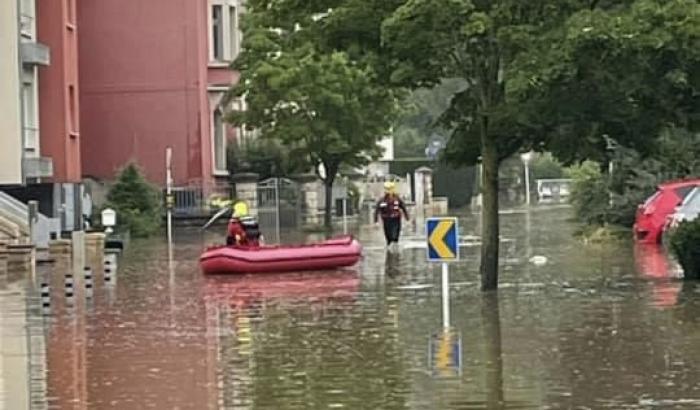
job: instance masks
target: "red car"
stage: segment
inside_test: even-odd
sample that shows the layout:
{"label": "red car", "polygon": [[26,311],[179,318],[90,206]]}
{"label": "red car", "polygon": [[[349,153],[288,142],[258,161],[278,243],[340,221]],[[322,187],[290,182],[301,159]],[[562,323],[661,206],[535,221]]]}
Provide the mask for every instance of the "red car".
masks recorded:
{"label": "red car", "polygon": [[633,228],[636,241],[643,243],[651,243],[656,244],[661,242],[662,237],[667,218],[684,199],[695,187],[700,186],[700,179],[687,180],[668,182],[660,185],[655,193],[645,201],[645,203],[639,206],[637,211],[635,224]]}

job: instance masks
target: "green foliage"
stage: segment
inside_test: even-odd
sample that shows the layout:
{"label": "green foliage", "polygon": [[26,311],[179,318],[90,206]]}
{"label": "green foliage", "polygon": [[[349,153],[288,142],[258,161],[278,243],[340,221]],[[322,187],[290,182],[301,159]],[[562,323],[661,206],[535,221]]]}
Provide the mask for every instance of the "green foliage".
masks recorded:
{"label": "green foliage", "polygon": [[233,122],[257,129],[262,138],[280,141],[288,149],[291,156],[307,159],[312,166],[324,165],[333,179],[340,165],[361,165],[380,154],[377,144],[378,139],[387,134],[390,123],[389,116],[393,109],[393,101],[388,94],[373,86],[371,79],[373,75],[370,70],[354,66],[343,53],[319,54],[308,48],[285,52],[282,57],[259,61],[244,70],[241,83],[234,88],[235,92],[246,95],[248,106],[246,111],[236,113],[232,118]]}
{"label": "green foliage", "polygon": [[466,0],[420,0],[407,1],[385,20],[383,27],[384,40],[396,61],[391,78],[393,82],[411,87],[431,87],[446,79],[459,79],[464,85],[450,100],[449,105],[440,118],[440,124],[451,132],[446,157],[456,163],[474,165],[483,153],[485,143],[502,160],[514,154],[531,139],[530,126],[523,121],[526,108],[521,102],[508,97],[505,92],[511,60],[510,56],[521,52],[518,42],[500,35],[524,24],[542,25],[541,6],[520,2],[474,2]]}
{"label": "green foliage", "polygon": [[579,221],[587,225],[602,225],[608,222],[609,185],[600,170],[600,166],[596,163],[591,161],[586,161],[581,164],[571,167],[568,172],[570,177],[573,179],[570,199],[573,206],[575,215]]}
{"label": "green foliage", "polygon": [[679,226],[673,233],[671,239],[671,247],[684,271],[686,279],[700,279],[700,218],[696,218],[695,220],[682,222]]}
{"label": "green foliage", "polygon": [[557,179],[564,178],[566,172],[564,166],[550,153],[545,153],[543,154],[537,155],[530,166],[532,177],[532,182],[538,179]]}
{"label": "green foliage", "polygon": [[[229,119],[235,124],[257,130],[263,140],[280,141],[291,157],[306,162],[308,168],[318,169],[321,164],[325,170],[324,184],[329,189],[341,167],[364,165],[382,153],[377,141],[388,134],[395,109],[394,93],[379,84],[376,71],[361,58],[354,58],[352,50],[340,51],[328,46],[328,39],[321,35],[326,25],[333,21],[320,18],[318,13],[329,10],[313,8],[323,2],[303,4],[292,2],[281,4],[267,0],[252,0],[247,2],[244,22],[243,51],[234,65],[243,75],[230,92],[231,97],[246,97],[247,110],[233,113]],[[326,206],[326,225],[330,224],[330,206]]]}
{"label": "green foliage", "polygon": [[452,97],[458,92],[462,91],[465,87],[464,81],[460,79],[447,79],[430,89],[424,88],[414,90],[405,97],[401,105],[401,112],[394,128],[394,150],[396,158],[425,158],[425,149],[432,136],[446,137],[450,132],[439,125],[439,119],[449,106]]}
{"label": "green foliage", "polygon": [[272,177],[287,177],[293,174],[306,171],[305,167],[309,164],[302,159],[292,156],[279,142],[272,140],[253,140],[242,146],[229,145],[227,150],[228,158],[227,162],[231,175],[241,172],[253,172],[259,174],[261,179],[266,179]]}
{"label": "green foliage", "polygon": [[133,237],[145,237],[155,234],[161,226],[161,220],[159,194],[158,190],[146,181],[135,164],[130,163],[121,171],[115,184],[110,190],[107,197],[107,206],[113,208],[117,213],[117,221],[119,229],[129,230]]}
{"label": "green foliage", "polygon": [[540,128],[544,143],[559,157],[567,162],[586,158],[604,162],[608,160],[607,139],[612,138],[623,146],[633,148],[645,157],[654,151],[656,137],[670,124],[693,131],[700,126],[699,105],[700,72],[696,69],[700,63],[700,4],[695,0],[637,0],[618,2],[591,2],[592,6],[582,8],[571,15],[561,27],[533,40],[528,54],[518,55],[508,93],[529,100],[535,114],[532,119]]}
{"label": "green foliage", "polygon": [[[642,203],[655,191],[657,186],[664,181],[683,178],[700,174],[699,159],[700,153],[700,136],[679,129],[669,129],[663,131],[661,136],[656,139],[652,153],[644,157],[633,149],[618,147],[610,154],[614,170],[612,177],[598,173],[596,177],[598,181],[594,184],[591,179],[585,189],[591,190],[594,186],[596,194],[592,196],[571,196],[574,207],[582,210],[576,213],[581,222],[588,224],[600,224],[607,223],[630,227],[634,224],[637,206]],[[606,195],[602,195],[602,190],[607,191]],[[607,206],[605,213],[600,211]],[[600,170],[600,164],[595,165]],[[608,204],[612,198],[612,205]]]}

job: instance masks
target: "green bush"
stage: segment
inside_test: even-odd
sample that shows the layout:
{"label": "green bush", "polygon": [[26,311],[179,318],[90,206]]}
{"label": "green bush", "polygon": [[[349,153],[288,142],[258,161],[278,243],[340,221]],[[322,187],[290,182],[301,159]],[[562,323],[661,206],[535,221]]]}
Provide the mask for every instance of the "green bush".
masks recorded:
{"label": "green bush", "polygon": [[579,165],[573,167],[568,170],[569,176],[573,179],[572,184],[570,200],[573,206],[576,218],[581,222],[587,225],[602,225],[608,222],[609,205],[608,180],[603,175],[600,170],[600,166],[596,163],[591,161],[586,161]]}
{"label": "green bush", "polygon": [[557,179],[564,178],[565,174],[565,167],[550,153],[546,153],[537,155],[530,166],[532,176],[531,178],[533,184],[536,179]]}
{"label": "green bush", "polygon": [[696,218],[695,220],[682,222],[679,226],[673,233],[671,239],[671,248],[678,260],[684,271],[686,279],[700,279],[700,218]]}
{"label": "green bush", "polygon": [[117,220],[118,230],[129,230],[132,237],[146,237],[157,233],[162,224],[160,196],[159,191],[144,179],[136,165],[132,163],[127,165],[120,173],[116,182],[109,192],[107,198],[107,206],[113,208],[117,213]]}
{"label": "green bush", "polygon": [[309,168],[309,163],[302,157],[297,156],[287,147],[282,146],[279,142],[269,139],[257,139],[246,143],[245,145],[238,145],[230,144],[227,151],[228,165],[229,171],[232,175],[240,172],[253,172],[259,174],[261,179],[266,179],[272,177],[287,177],[292,174],[305,171]]}

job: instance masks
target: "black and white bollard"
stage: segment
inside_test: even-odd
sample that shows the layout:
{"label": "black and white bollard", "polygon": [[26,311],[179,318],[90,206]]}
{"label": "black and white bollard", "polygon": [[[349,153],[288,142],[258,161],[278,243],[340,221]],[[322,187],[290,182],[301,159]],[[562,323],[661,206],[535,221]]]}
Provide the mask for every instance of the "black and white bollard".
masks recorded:
{"label": "black and white bollard", "polygon": [[51,307],[50,290],[49,284],[45,282],[41,282],[41,291],[40,289],[41,296],[41,302],[42,310],[47,314]]}
{"label": "black and white bollard", "polygon": [[104,269],[104,278],[105,282],[111,282],[112,280],[113,271],[111,266],[106,265]]}
{"label": "black and white bollard", "polygon": [[66,273],[65,278],[65,296],[68,298],[72,298],[74,295],[74,280],[72,274],[68,273]]}
{"label": "black and white bollard", "polygon": [[87,298],[91,298],[93,295],[93,287],[94,283],[93,280],[92,269],[89,267],[85,267],[84,270],[85,292]]}

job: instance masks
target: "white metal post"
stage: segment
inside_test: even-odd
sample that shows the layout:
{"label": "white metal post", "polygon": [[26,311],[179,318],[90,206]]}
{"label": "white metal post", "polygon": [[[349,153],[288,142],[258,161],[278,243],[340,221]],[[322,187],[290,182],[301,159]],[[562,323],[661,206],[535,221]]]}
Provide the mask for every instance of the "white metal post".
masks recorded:
{"label": "white metal post", "polygon": [[442,304],[443,328],[446,330],[450,328],[450,311],[449,288],[449,267],[448,263],[442,262]]}
{"label": "white metal post", "polygon": [[171,167],[172,155],[172,148],[167,146],[166,151],[166,197],[167,219],[167,238],[169,250],[172,250],[172,211],[171,207],[172,183]]}
{"label": "white metal post", "polygon": [[343,180],[344,183],[345,193],[343,197],[342,206],[343,228],[343,232],[346,236],[348,232],[347,219],[347,211],[348,189],[349,180],[346,176]]}
{"label": "white metal post", "polygon": [[526,205],[530,205],[531,201],[530,196],[530,180],[529,163],[527,160],[525,163],[525,175],[526,195]]}
{"label": "white metal post", "polygon": [[611,158],[608,165],[609,171],[610,186],[609,191],[609,206],[612,207],[613,205],[613,197],[612,186],[613,180],[614,166],[613,161]]}
{"label": "white metal post", "polygon": [[344,198],[343,201],[342,205],[343,211],[343,230],[344,234],[347,234],[348,232],[347,219],[347,198]]}
{"label": "white metal post", "polygon": [[281,241],[280,236],[281,236],[280,231],[281,227],[280,220],[280,189],[279,184],[280,178],[275,178],[275,191],[276,209],[275,207],[276,215],[276,236],[278,245]]}

